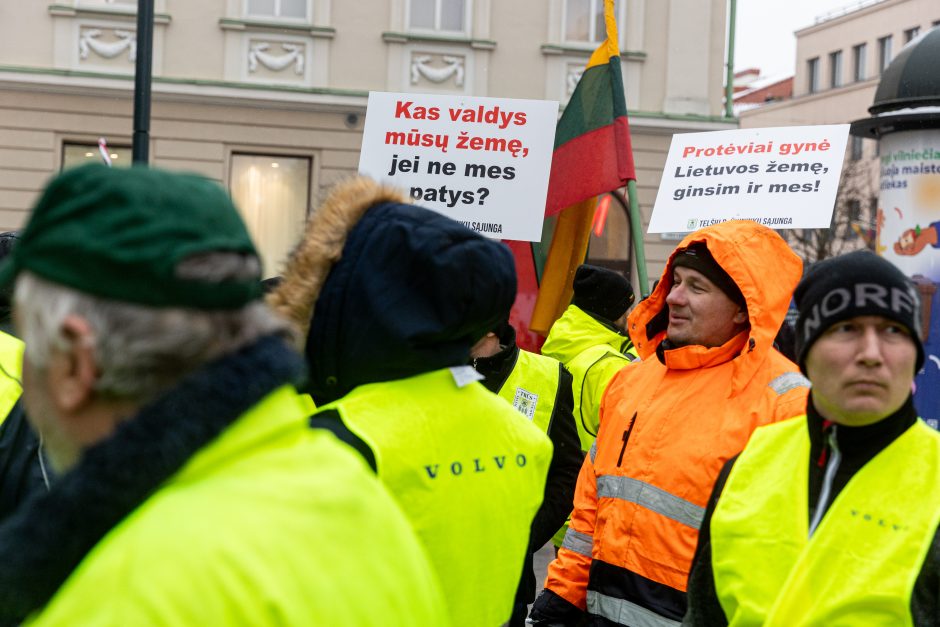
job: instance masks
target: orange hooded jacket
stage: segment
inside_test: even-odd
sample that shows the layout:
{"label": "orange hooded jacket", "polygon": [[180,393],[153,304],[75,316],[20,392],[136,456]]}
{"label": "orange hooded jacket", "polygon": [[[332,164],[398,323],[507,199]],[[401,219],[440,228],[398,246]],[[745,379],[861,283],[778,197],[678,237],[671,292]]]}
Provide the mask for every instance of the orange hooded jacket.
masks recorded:
{"label": "orange hooded jacket", "polygon": [[599,435],[580,472],[570,528],[557,558],[550,566],[545,587],[573,604],[615,624],[673,624],[685,613],[687,579],[703,514],[713,484],[725,461],[739,453],[756,427],[804,413],[808,384],[795,365],[773,348],[774,337],[783,322],[793,290],[801,276],[802,262],[774,231],[750,221],[731,221],[700,230],[687,236],[676,250],[703,241],[718,264],[732,277],[745,298],[750,327],[720,347],[707,348],[698,344],[665,350],[668,309],[665,301],[673,282],[673,253],[653,294],[637,306],[628,319],[628,331],[642,360],[623,367],[609,383],[601,403]]}

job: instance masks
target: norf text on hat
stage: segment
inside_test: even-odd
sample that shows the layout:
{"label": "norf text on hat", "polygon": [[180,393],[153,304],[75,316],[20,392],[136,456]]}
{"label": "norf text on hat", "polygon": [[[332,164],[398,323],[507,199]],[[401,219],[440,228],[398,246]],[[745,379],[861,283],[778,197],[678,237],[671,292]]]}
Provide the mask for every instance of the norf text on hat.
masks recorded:
{"label": "norf text on hat", "polygon": [[856,283],[851,290],[844,287],[834,288],[813,305],[806,319],[803,331],[804,338],[810,338],[824,321],[850,307],[860,310],[872,306],[880,309],[899,313],[906,312],[913,316],[918,305],[918,298],[908,290],[893,286],[889,288],[877,283]]}

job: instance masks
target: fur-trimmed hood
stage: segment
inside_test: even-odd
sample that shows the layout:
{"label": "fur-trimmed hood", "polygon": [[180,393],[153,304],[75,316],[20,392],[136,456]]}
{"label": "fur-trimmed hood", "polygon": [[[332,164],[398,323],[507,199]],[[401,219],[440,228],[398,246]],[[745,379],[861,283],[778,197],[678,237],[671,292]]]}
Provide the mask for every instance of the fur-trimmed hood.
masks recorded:
{"label": "fur-trimmed hood", "polygon": [[305,237],[289,260],[280,286],[269,296],[268,302],[299,329],[309,368],[309,392],[319,404],[340,398],[359,385],[404,378],[437,369],[466,363],[473,343],[501,320],[506,319],[515,296],[516,285],[513,260],[507,246],[484,238],[443,215],[409,204],[401,193],[361,176],[337,185],[307,225]]}

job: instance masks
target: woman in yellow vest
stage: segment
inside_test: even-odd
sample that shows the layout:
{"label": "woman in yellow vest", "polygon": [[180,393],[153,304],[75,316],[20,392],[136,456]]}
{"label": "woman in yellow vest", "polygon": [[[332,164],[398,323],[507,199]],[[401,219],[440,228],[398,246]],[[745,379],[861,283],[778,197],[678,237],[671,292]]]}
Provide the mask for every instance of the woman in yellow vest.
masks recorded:
{"label": "woman in yellow vest", "polygon": [[812,383],[806,415],[757,429],[742,454],[728,462],[717,480],[704,521],[689,582],[689,609],[682,625],[698,626],[895,625],[940,626],[940,537],[940,435],[918,418],[911,393],[913,378],[924,362],[918,294],[909,280],[889,262],[865,250],[818,262],[795,290],[799,314],[796,343],[799,365]]}

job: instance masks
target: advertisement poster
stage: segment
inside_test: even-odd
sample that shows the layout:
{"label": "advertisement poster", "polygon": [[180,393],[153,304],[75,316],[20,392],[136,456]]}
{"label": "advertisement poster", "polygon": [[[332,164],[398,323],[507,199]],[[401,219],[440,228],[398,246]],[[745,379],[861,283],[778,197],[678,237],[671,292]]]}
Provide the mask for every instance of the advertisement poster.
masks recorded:
{"label": "advertisement poster", "polygon": [[909,276],[919,274],[940,283],[940,168],[940,129],[891,133],[881,138],[880,155],[880,201],[876,221],[877,252],[893,262]]}
{"label": "advertisement poster", "polygon": [[539,241],[541,237],[559,103],[551,101],[376,92],[370,92],[358,172],[406,191],[418,205],[437,211],[486,236],[496,239]]}
{"label": "advertisement poster", "polygon": [[732,130],[674,135],[668,155],[649,226],[648,233],[689,232],[699,228],[733,219],[750,219],[775,229],[829,228],[834,207],[846,146],[849,124]]}

